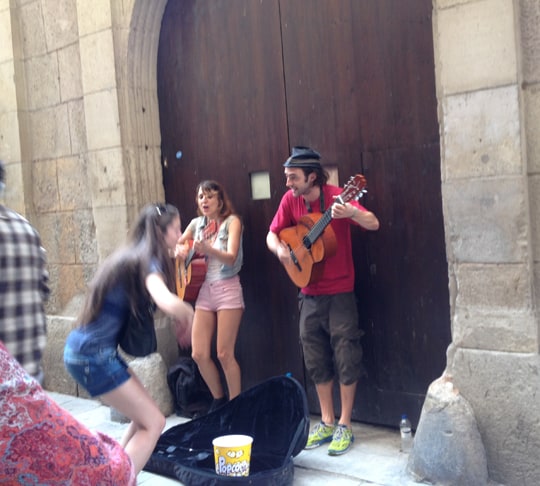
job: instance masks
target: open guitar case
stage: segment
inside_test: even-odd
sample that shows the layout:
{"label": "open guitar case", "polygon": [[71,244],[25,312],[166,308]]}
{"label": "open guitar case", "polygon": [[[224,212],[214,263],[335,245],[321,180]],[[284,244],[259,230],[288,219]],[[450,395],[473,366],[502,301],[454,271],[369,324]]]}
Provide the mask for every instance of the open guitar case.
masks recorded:
{"label": "open guitar case", "polygon": [[[206,415],[173,427],[162,434],[151,456],[144,469],[150,472],[176,479],[186,485],[208,486],[249,484],[267,486],[281,486],[292,485],[294,474],[293,457],[300,453],[305,446],[309,431],[309,415],[305,391],[296,379],[285,375],[271,378],[247,390],[220,408]],[[249,477],[229,477],[216,475],[212,440],[217,437],[230,434],[241,434],[253,437]]]}

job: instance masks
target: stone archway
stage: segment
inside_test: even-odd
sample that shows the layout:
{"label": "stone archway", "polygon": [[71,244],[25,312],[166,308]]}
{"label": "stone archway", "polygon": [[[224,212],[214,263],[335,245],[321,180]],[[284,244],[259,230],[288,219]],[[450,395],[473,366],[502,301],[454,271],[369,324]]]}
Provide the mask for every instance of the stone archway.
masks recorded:
{"label": "stone archway", "polygon": [[134,0],[130,9],[113,4],[113,19],[117,18],[119,22],[113,22],[113,35],[115,44],[119,115],[125,173],[125,187],[128,221],[132,220],[141,206],[150,201],[160,200],[164,198],[160,160],[161,156],[161,141],[157,95],[156,67],[161,21],[167,0],[156,0],[152,2],[141,0]]}
{"label": "stone archway", "polygon": [[[146,1],[134,0],[130,2],[111,2],[109,14],[97,14],[88,6],[81,7],[78,13],[79,23],[79,43],[84,93],[84,112],[87,143],[88,182],[92,195],[91,209],[95,231],[96,250],[100,260],[110,253],[117,245],[143,205],[147,203],[164,199],[161,166],[161,140],[157,99],[156,73],[157,55],[161,21],[167,0]],[[93,82],[93,68],[109,71],[108,78],[100,82]],[[101,56],[106,57],[101,61],[93,61]]]}

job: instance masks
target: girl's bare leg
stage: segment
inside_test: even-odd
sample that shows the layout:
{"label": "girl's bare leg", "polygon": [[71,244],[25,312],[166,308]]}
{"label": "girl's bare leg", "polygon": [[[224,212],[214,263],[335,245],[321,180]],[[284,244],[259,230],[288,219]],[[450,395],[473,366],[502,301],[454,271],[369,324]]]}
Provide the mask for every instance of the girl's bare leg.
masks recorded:
{"label": "girl's bare leg", "polygon": [[217,325],[217,357],[223,369],[229,392],[230,400],[240,394],[241,390],[241,371],[238,363],[235,357],[235,346],[243,312],[244,309],[218,310]]}
{"label": "girl's bare leg", "polygon": [[213,312],[201,310],[196,310],[193,323],[192,334],[192,357],[197,364],[200,372],[211,392],[215,400],[223,397],[224,393],[218,369],[211,356],[211,351],[212,339],[216,329],[216,318]]}
{"label": "girl's bare leg", "polygon": [[105,394],[100,397],[105,404],[114,407],[118,412],[132,420],[121,442],[133,463],[136,475],[140,472],[147,462],[152,453],[165,425],[165,418],[152,398],[137,377],[129,370],[132,377],[127,381],[112,391]]}

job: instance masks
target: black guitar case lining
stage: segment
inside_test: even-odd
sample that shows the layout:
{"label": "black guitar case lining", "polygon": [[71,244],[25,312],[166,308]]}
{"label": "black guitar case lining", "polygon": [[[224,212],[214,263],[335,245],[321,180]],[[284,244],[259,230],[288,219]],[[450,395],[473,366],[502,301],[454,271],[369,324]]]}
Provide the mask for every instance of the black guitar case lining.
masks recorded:
{"label": "black guitar case lining", "polygon": [[[173,427],[162,434],[144,470],[177,479],[186,485],[209,486],[240,484],[250,484],[266,486],[281,486],[292,485],[294,474],[293,458],[305,447],[309,430],[309,414],[305,392],[298,381],[288,376],[278,376],[267,380],[247,390],[214,412]],[[229,434],[241,434],[253,436],[250,466],[250,475],[246,477],[228,477],[216,475],[212,442],[215,437]]]}

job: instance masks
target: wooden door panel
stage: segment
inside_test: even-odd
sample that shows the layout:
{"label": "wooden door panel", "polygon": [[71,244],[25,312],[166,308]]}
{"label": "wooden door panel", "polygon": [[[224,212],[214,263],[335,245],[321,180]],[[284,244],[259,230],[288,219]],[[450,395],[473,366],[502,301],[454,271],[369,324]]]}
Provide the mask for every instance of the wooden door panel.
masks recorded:
{"label": "wooden door panel", "polygon": [[[362,153],[363,169],[368,181],[368,191],[365,203],[368,208],[378,207],[376,211],[381,223],[379,232],[352,231],[355,252],[356,292],[360,318],[360,326],[365,333],[362,339],[366,376],[359,381],[353,416],[357,420],[395,426],[402,412],[407,414],[416,427],[424,400],[427,385],[442,374],[446,363],[446,350],[451,340],[449,318],[447,263],[443,250],[444,246],[438,143],[430,146]],[[313,384],[308,381],[308,395],[312,412],[320,412]],[[334,394],[338,405],[338,389],[336,385]]]}
{"label": "wooden door panel", "polygon": [[[211,178],[223,183],[244,223],[244,265],[240,275],[244,291],[246,307],[238,340],[237,356],[242,368],[244,388],[275,374],[290,372],[302,380],[303,368],[298,346],[298,331],[294,313],[296,298],[288,282],[284,282],[277,260],[266,248],[265,239],[269,224],[277,206],[277,191],[283,187],[283,159],[289,151],[281,50],[279,7],[277,1],[227,0],[197,1],[193,0],[170,0],[167,5],[163,19],[158,58],[158,85],[166,199],[180,208],[184,227],[196,214],[195,187],[203,179]],[[269,171],[274,197],[270,200],[254,200],[251,196],[249,173],[259,171]]]}
{"label": "wooden door panel", "polygon": [[431,21],[431,0],[417,0],[404,2],[400,0],[363,1],[349,0],[338,1],[312,0],[308,9],[300,2],[293,0],[281,0],[283,32],[283,60],[285,69],[290,138],[293,145],[298,141],[318,147],[329,160],[340,164],[347,160],[358,160],[362,150],[374,150],[438,142]]}
{"label": "wooden door panel", "polygon": [[[226,0],[200,1],[183,1],[170,1],[167,6],[162,27],[158,60],[158,90],[163,147],[163,157],[168,160],[163,181],[172,196],[188,187],[193,189],[202,178],[228,178],[227,188],[238,207],[243,207],[250,198],[246,183],[249,171],[270,167],[288,147],[278,11],[276,2],[252,2],[248,0]],[[182,152],[181,158],[175,158],[178,151]]]}
{"label": "wooden door panel", "polygon": [[[381,219],[381,228],[377,233],[353,232],[358,299],[361,312],[360,325],[366,332],[363,342],[368,376],[360,383],[354,419],[396,425],[401,412],[407,411],[414,422],[419,414],[427,385],[443,371],[446,347],[450,341],[447,274],[441,206],[438,140],[429,1],[335,1],[315,0],[308,11],[293,0],[284,0],[282,6],[284,67],[291,144],[308,144],[320,150],[326,162],[338,167],[341,185],[351,174],[361,171],[367,176],[369,190],[365,203]],[[421,181],[421,200],[407,190],[417,181]],[[308,388],[312,410],[319,411],[316,397],[311,383]]]}
{"label": "wooden door panel", "polygon": [[[357,280],[357,294],[369,296],[359,301],[365,335],[363,339],[368,375],[366,381],[360,383],[358,396],[360,414],[365,417],[375,417],[379,412],[372,404],[392,404],[400,410],[394,410],[394,423],[402,412],[407,413],[415,425],[419,415],[427,385],[442,374],[446,363],[446,350],[451,340],[450,330],[447,262],[444,251],[444,234],[441,198],[439,144],[363,154],[365,169],[370,175],[369,194],[383,203],[377,205],[381,226],[377,234],[365,239],[365,262],[355,261],[361,277]],[[380,397],[371,404],[363,399],[369,388]]]}
{"label": "wooden door panel", "polygon": [[[320,149],[326,162],[337,166],[342,185],[350,175],[362,171],[368,179],[368,193],[364,203],[381,219],[381,229],[375,233],[353,230],[356,283],[367,375],[360,383],[353,419],[395,426],[402,411],[416,421],[427,386],[442,370],[450,337],[447,279],[442,218],[430,0],[310,0],[310,5],[294,0],[169,0],[163,20],[158,59],[158,90],[163,148],[164,180],[167,199],[180,208],[185,225],[195,214],[194,190],[200,179],[213,178],[223,182],[244,222],[244,266],[241,272],[246,308],[238,342],[238,356],[243,372],[243,387],[250,386],[273,374],[291,372],[302,381],[303,368],[298,336],[296,290],[275,257],[266,250],[265,239],[269,224],[285,190],[282,164],[293,145],[304,144]],[[249,173],[266,170],[270,177],[271,199],[255,200],[251,197]],[[318,406],[312,385],[306,382],[311,409],[316,413]],[[413,191],[419,183],[422,191]]]}

